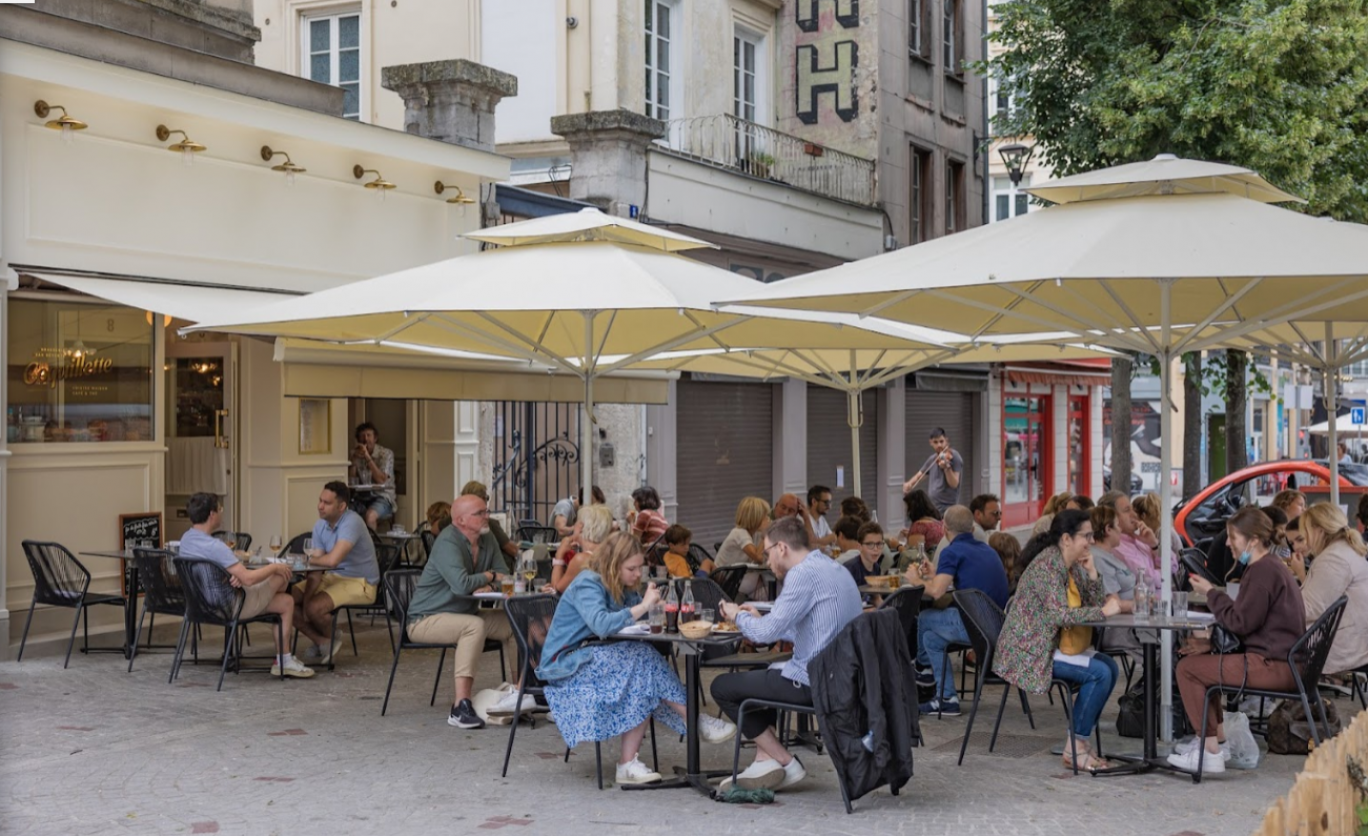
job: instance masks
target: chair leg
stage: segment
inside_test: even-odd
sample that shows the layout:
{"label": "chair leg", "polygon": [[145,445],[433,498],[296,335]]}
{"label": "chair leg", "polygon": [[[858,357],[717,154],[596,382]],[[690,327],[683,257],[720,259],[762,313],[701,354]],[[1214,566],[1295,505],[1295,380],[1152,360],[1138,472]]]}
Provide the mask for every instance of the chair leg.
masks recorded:
{"label": "chair leg", "polygon": [[[999,709],[995,721],[994,729],[990,741],[990,753],[994,750],[997,737],[1000,729],[1000,725],[1005,712],[1005,706],[1011,691],[1011,684],[1005,684],[1002,699],[1000,700]],[[967,742],[967,734],[964,742]]]}
{"label": "chair leg", "polygon": [[656,731],[653,717],[649,717],[649,727],[653,765],[653,770],[659,772],[658,754],[657,750]]}
{"label": "chair leg", "polygon": [[1207,723],[1209,707],[1213,694],[1209,688],[1205,695],[1202,711],[1202,720],[1197,741],[1199,752],[1197,771],[1192,777],[1194,783],[1198,785],[1201,781],[1206,751]]}
{"label": "chair leg", "polygon": [[[1066,719],[1067,730],[1070,740],[1071,759],[1073,766],[1072,772],[1075,776],[1079,774],[1077,759],[1077,743],[1073,728],[1072,715],[1072,709],[1069,691],[1060,683],[1061,702]],[[1053,691],[1053,685],[1050,690]]]}
{"label": "chair leg", "polygon": [[34,610],[36,606],[36,595],[31,603],[26,620],[18,656],[16,662],[22,661],[22,658]]}
{"label": "chair leg", "polygon": [[346,610],[348,625],[353,653],[354,656],[359,656],[352,619],[351,610],[350,608]]}
{"label": "chair leg", "polygon": [[[394,654],[389,678],[382,707],[382,718],[386,713],[388,703],[392,689],[400,654],[403,648],[396,648]],[[433,702],[435,702],[435,697],[436,687],[434,687]]]}
{"label": "chair leg", "polygon": [[89,638],[88,621],[89,607],[82,607],[83,621],[83,653],[89,654]]}
{"label": "chair leg", "polygon": [[178,638],[175,652],[173,656],[171,670],[168,680],[168,684],[172,683],[177,675],[181,662],[188,629],[190,623],[188,619],[184,619],[182,625]]}
{"label": "chair leg", "polygon": [[[149,646],[152,641],[152,637],[155,627],[155,611],[150,614],[147,633]],[[141,631],[141,620],[140,622],[140,633]]]}
{"label": "chair leg", "polygon": [[595,746],[597,783],[599,791],[603,789],[603,774],[601,752],[601,743],[596,740]]}
{"label": "chair leg", "polygon": [[387,631],[391,645],[393,650],[396,646],[393,630],[393,623],[388,611],[386,608],[385,614]]}
{"label": "chair leg", "polygon": [[1028,718],[1031,730],[1035,730],[1035,727],[1033,715],[1026,692],[1018,687],[1018,691],[1024,712]]}
{"label": "chair leg", "polygon": [[283,659],[285,643],[284,644],[283,620],[278,619],[274,625],[274,630],[276,634],[276,655],[275,664],[280,668],[280,679],[282,683],[285,679],[285,667],[283,663]]}
{"label": "chair leg", "polygon": [[[146,603],[145,603],[141,614],[139,617],[138,628],[135,632],[134,641],[133,645],[131,649],[127,672],[131,673],[136,656],[140,637],[142,630],[142,625],[143,621],[148,615]],[[151,631],[149,628],[149,645],[151,637]]]}
{"label": "chair leg", "polygon": [[79,604],[77,605],[67,652],[63,667],[65,670],[68,666],[71,653],[74,646],[74,639],[76,630],[79,625],[83,607]]}
{"label": "chair leg", "polygon": [[737,777],[739,770],[739,759],[743,736],[741,730],[743,727],[744,718],[746,711],[746,707],[744,702],[739,706],[736,721],[737,730],[735,736],[733,764],[733,769],[731,778],[732,782],[732,787],[736,785]]}
{"label": "chair leg", "polygon": [[221,691],[222,684],[226,673],[226,668],[236,643],[237,625],[235,621],[226,634],[226,644],[221,665],[220,675],[216,691]]}
{"label": "chair leg", "polygon": [[[505,756],[501,773],[501,777],[506,777],[517,728],[522,715],[516,715],[510,725],[510,731],[506,747]],[[526,692],[525,676],[523,676],[524,681],[519,687],[516,704],[514,705],[520,707],[524,696]]]}
{"label": "chair leg", "polygon": [[439,686],[442,673],[444,666],[444,662],[447,649],[443,647],[439,661],[439,665],[437,670],[430,702],[430,706],[435,705],[435,697]]}
{"label": "chair leg", "polygon": [[[1321,743],[1321,737],[1318,729],[1316,720],[1312,713],[1312,711],[1305,688],[1303,686],[1300,696],[1307,721],[1310,728],[1315,746],[1318,747]],[[1323,703],[1317,690],[1316,694],[1317,700],[1317,707],[1328,732],[1328,723],[1325,719]]]}
{"label": "chair leg", "polygon": [[563,762],[568,764],[568,761],[571,754],[571,748],[567,746]]}
{"label": "chair leg", "polygon": [[[337,631],[339,618],[336,609],[332,614],[332,624],[329,642],[329,650],[336,645]],[[336,662],[335,653],[330,652],[329,656],[328,671],[334,671]]]}

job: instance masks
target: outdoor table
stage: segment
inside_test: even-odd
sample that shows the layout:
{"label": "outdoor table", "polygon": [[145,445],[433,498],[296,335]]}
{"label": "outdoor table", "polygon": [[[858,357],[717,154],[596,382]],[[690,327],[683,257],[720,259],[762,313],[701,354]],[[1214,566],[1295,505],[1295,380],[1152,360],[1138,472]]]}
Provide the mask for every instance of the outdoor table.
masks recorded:
{"label": "outdoor table", "polygon": [[138,619],[137,614],[137,599],[139,588],[137,569],[132,550],[112,550],[110,551],[81,551],[81,556],[120,560],[124,579],[124,643],[122,648],[90,648],[94,652],[104,652],[121,651],[128,659],[137,640]]}
{"label": "outdoor table", "polygon": [[776,599],[778,595],[778,578],[769,567],[767,564],[756,564],[747,562],[745,566],[747,573],[759,573],[761,580],[765,582],[769,597],[771,601]]}
{"label": "outdoor table", "polygon": [[686,722],[687,728],[686,741],[687,759],[685,768],[674,767],[675,777],[651,784],[637,784],[623,785],[623,790],[645,790],[690,787],[705,795],[710,795],[712,790],[707,782],[709,778],[731,775],[731,769],[704,771],[701,767],[699,724],[700,655],[704,648],[733,645],[741,640],[739,634],[720,636],[715,634],[699,639],[690,639],[679,633],[650,633],[634,627],[607,637],[604,642],[638,641],[656,644],[674,644],[685,658]]}
{"label": "outdoor table", "polygon": [[408,566],[416,566],[409,559],[409,546],[413,541],[421,539],[421,533],[415,532],[391,532],[377,534],[380,538],[396,544],[400,549],[400,564]]}
{"label": "outdoor table", "polygon": [[1209,619],[1195,619],[1188,616],[1135,618],[1134,614],[1122,614],[1097,621],[1085,622],[1082,626],[1122,629],[1134,629],[1142,645],[1145,670],[1144,681],[1144,710],[1143,727],[1144,749],[1141,755],[1104,755],[1105,759],[1125,761],[1123,765],[1093,773],[1100,776],[1124,774],[1144,774],[1160,769],[1188,775],[1186,771],[1176,769],[1158,754],[1156,719],[1157,686],[1160,679],[1158,667],[1158,636],[1161,631],[1201,630],[1210,628],[1214,622]]}

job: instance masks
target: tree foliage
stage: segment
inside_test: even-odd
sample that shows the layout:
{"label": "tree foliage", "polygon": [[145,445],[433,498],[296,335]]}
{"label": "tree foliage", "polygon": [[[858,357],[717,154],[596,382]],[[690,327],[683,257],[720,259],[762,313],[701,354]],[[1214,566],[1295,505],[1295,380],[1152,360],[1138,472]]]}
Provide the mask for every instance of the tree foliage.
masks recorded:
{"label": "tree foliage", "polygon": [[1309,200],[1305,212],[1361,222],[1368,221],[1368,0],[1016,0],[995,4],[1000,26],[990,37],[1007,51],[977,69],[1000,79],[1015,98],[1014,109],[994,121],[995,135],[1034,137],[1045,162],[1060,176],[1170,153],[1184,157],[1227,162],[1252,169],[1276,185]]}

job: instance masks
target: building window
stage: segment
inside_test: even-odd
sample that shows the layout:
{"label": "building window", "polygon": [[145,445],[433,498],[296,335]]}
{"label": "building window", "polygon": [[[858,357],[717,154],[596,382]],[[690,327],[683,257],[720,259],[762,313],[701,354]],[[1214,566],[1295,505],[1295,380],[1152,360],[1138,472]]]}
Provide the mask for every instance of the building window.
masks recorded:
{"label": "building window", "polygon": [[7,421],[9,442],[77,442],[142,441],[153,440],[153,316],[142,310],[100,303],[12,298],[9,303],[8,354],[11,367]]}
{"label": "building window", "polygon": [[1015,186],[1008,176],[993,176],[992,181],[994,208],[992,222],[1002,221],[1025,214],[1029,211],[1029,199],[1024,189],[1029,188],[1031,183],[1030,174],[1023,174],[1020,186]]}
{"label": "building window", "polygon": [[671,119],[672,111],[677,110],[674,98],[677,71],[673,59],[673,46],[675,27],[673,4],[659,0],[645,0],[644,28],[645,82],[645,115],[665,121]]}
{"label": "building window", "polygon": [[1368,361],[1360,361],[1346,365],[1346,372],[1353,377],[1368,377]]}
{"label": "building window", "polygon": [[310,16],[304,19],[303,34],[304,75],[311,80],[340,87],[344,90],[343,117],[360,121],[362,110],[361,92],[360,17],[359,11],[337,14]]}
{"label": "building window", "polygon": [[959,0],[943,0],[943,48],[945,73],[957,76],[962,75],[960,47],[960,19]]}
{"label": "building window", "polygon": [[768,121],[763,102],[763,37],[742,28],[736,28],[733,39],[733,113],[739,119],[762,124]]}
{"label": "building window", "polygon": [[1002,79],[995,75],[990,78],[992,101],[994,109],[994,119],[1000,122],[1012,115],[1016,108],[1016,95],[1012,78]]}
{"label": "building window", "polygon": [[910,157],[909,232],[909,243],[914,244],[921,243],[930,239],[929,221],[931,213],[929,209],[932,190],[931,163],[931,152],[913,147]]}
{"label": "building window", "polygon": [[964,167],[962,163],[951,161],[947,163],[946,174],[945,211],[946,235],[953,234],[963,228],[964,224],[962,215],[964,207],[963,192],[964,185],[963,180]]}
{"label": "building window", "polygon": [[927,18],[931,0],[909,0],[908,14],[909,36],[909,52],[910,56],[926,60],[930,58],[931,45],[934,35],[928,31],[928,22]]}

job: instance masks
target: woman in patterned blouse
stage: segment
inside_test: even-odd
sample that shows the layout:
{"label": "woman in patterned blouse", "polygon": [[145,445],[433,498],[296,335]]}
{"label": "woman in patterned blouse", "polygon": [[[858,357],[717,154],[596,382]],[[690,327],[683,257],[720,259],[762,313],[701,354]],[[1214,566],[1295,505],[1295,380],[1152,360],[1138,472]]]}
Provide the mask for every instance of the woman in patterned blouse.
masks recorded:
{"label": "woman in patterned blouse", "polygon": [[1117,664],[1108,656],[1096,653],[1091,646],[1091,628],[1076,626],[1119,613],[1118,601],[1105,598],[1102,583],[1090,550],[1093,536],[1089,513],[1079,510],[1066,510],[1056,514],[1049,529],[1035,538],[1045,547],[1022,575],[998,642],[993,670],[1010,683],[1030,693],[1045,694],[1054,678],[1079,686],[1072,712],[1073,725],[1062,756],[1066,767],[1093,770],[1108,768],[1108,764],[1090,750],[1088,741],[1117,679]]}

